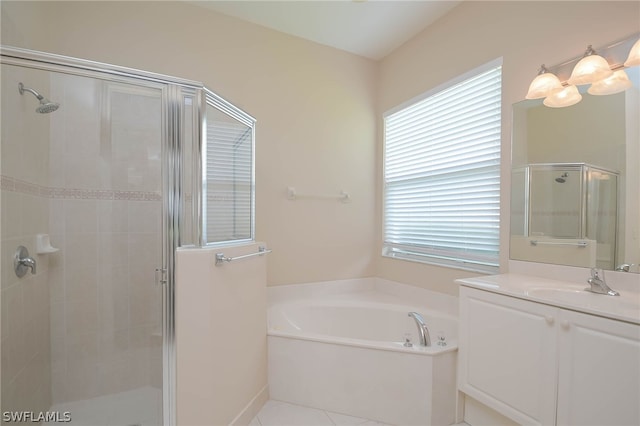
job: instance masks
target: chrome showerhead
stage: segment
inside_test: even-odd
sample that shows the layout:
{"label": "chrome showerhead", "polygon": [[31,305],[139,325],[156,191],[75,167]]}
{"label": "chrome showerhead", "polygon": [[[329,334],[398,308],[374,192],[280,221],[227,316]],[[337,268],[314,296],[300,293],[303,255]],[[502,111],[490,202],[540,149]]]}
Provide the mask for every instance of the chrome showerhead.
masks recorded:
{"label": "chrome showerhead", "polygon": [[555,179],[556,182],[561,183],[565,183],[567,178],[568,178],[568,173],[566,172],[559,177]]}
{"label": "chrome showerhead", "polygon": [[49,113],[57,110],[60,105],[45,98],[33,89],[27,88],[20,82],[18,86],[20,95],[23,95],[25,91],[31,93],[39,100],[40,104],[35,111],[42,114]]}
{"label": "chrome showerhead", "polygon": [[57,103],[51,102],[46,100],[46,97],[45,100],[40,101],[41,105],[36,108],[36,112],[43,114],[50,113],[55,111],[61,106]]}

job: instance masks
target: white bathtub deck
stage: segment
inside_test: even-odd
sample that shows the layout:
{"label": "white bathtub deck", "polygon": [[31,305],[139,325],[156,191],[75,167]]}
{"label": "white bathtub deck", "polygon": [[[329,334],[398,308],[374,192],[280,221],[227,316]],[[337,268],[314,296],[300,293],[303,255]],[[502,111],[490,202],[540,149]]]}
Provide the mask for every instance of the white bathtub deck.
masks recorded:
{"label": "white bathtub deck", "polygon": [[346,300],[363,298],[372,302],[417,305],[443,313],[458,317],[458,297],[424,289],[379,278],[360,278],[355,279],[276,286],[267,287],[268,305],[272,306],[279,303],[302,299],[339,299]]}

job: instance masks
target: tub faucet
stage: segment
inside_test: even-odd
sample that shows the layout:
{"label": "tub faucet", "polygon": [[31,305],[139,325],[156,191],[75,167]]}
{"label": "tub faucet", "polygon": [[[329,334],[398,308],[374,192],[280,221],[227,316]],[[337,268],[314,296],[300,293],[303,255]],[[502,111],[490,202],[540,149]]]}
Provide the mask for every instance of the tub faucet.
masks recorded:
{"label": "tub faucet", "polygon": [[598,294],[604,294],[612,296],[619,296],[619,293],[617,291],[613,290],[606,284],[604,274],[604,270],[599,270],[596,268],[591,268],[591,277],[586,281],[590,284],[590,288],[584,289]]}
{"label": "tub faucet", "polygon": [[420,346],[431,346],[429,331],[423,318],[419,313],[415,312],[408,312],[408,316],[414,319],[418,328],[420,336]]}

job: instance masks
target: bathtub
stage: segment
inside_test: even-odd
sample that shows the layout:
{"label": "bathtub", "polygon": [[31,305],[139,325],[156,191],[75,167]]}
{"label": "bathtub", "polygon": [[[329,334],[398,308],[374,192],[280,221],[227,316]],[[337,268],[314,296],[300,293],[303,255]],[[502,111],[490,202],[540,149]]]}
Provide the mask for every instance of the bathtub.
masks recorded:
{"label": "bathtub", "polygon": [[[269,386],[270,398],[396,425],[443,425],[455,423],[456,414],[456,382],[457,318],[451,308],[458,300],[449,300],[449,306],[435,306],[429,302],[429,296],[442,299],[441,295],[377,279],[365,279],[293,286],[278,287],[269,294],[268,324]],[[407,313],[413,311],[421,313],[430,331],[431,347],[420,346],[417,324]],[[412,346],[404,346],[407,338],[411,340]]]}

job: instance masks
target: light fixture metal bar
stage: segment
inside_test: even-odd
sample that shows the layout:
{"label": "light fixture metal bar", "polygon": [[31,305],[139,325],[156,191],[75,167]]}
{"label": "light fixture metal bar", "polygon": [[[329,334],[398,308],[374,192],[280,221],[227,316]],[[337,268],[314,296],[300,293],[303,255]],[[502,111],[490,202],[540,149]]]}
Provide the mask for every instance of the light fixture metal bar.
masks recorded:
{"label": "light fixture metal bar", "polygon": [[[625,38],[601,47],[597,47],[593,49],[596,53],[606,59],[613,71],[624,67],[624,63],[632,47],[640,36],[640,32],[637,32]],[[547,67],[548,71],[556,75],[563,84],[568,80],[574,67],[584,56],[582,53],[581,55],[560,64],[551,67]]]}

